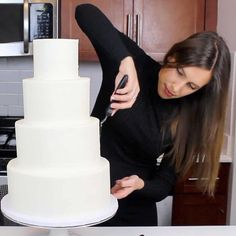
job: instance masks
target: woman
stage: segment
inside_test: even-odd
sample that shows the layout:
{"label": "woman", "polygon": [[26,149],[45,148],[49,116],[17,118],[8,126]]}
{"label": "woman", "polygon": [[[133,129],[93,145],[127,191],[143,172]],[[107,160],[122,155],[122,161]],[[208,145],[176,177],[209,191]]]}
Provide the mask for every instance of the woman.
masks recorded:
{"label": "woman", "polygon": [[[165,57],[162,65],[152,59],[130,39],[115,29],[110,22],[98,8],[89,4],[84,4],[77,7],[75,16],[78,24],[92,42],[100,61],[103,73],[103,81],[93,111],[91,115],[103,120],[107,106],[112,100],[113,116],[103,124],[101,139],[101,154],[109,160],[111,171],[111,193],[119,199],[119,208],[117,214],[110,220],[101,225],[106,226],[156,226],[157,222],[156,202],[160,201],[170,194],[177,179],[185,174],[195,162],[199,162],[198,176],[202,179],[199,185],[203,191],[213,196],[215,186],[215,182],[219,167],[219,159],[223,138],[225,114],[230,68],[230,58],[228,49],[223,39],[213,32],[204,32],[195,34],[185,40],[174,45],[168,52]],[[120,80],[126,73],[129,78],[125,87],[114,94],[114,89]],[[160,165],[157,165],[157,158],[163,154]]]}

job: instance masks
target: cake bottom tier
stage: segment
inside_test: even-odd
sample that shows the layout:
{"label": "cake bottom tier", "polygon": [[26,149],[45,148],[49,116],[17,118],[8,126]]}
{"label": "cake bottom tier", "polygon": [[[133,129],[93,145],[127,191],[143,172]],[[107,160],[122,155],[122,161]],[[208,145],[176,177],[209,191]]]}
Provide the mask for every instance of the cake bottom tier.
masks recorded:
{"label": "cake bottom tier", "polygon": [[16,158],[8,163],[8,185],[9,191],[8,196],[11,209],[21,214],[39,218],[57,219],[61,222],[68,219],[79,218],[89,219],[92,216],[97,214],[104,209],[109,208],[111,200],[110,189],[109,162],[103,158],[94,166],[83,167],[73,166],[70,168],[53,168],[35,169],[23,167],[18,163]]}

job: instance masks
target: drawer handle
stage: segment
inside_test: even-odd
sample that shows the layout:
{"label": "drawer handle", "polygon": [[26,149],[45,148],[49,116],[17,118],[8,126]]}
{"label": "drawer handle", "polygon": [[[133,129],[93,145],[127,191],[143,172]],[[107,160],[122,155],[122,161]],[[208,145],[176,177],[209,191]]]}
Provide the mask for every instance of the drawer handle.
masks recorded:
{"label": "drawer handle", "polygon": [[225,213],[224,209],[220,208],[219,207],[218,212],[223,215],[224,213],[225,215]]}
{"label": "drawer handle", "polygon": [[[188,181],[196,181],[200,179],[197,177],[190,177],[189,176]],[[216,180],[219,180],[221,178],[217,177]],[[203,180],[207,178],[202,178]]]}

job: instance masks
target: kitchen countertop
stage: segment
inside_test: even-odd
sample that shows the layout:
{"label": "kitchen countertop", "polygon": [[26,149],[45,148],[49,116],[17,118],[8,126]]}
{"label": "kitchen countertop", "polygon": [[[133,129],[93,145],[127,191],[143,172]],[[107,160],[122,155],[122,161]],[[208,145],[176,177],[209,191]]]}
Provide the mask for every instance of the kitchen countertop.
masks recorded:
{"label": "kitchen countertop", "polygon": [[[163,227],[88,227],[73,229],[69,230],[71,236],[115,236],[168,236],[166,235],[175,236],[181,236],[185,235],[190,236],[226,236],[224,235],[230,236],[236,235],[236,226],[187,226],[183,227],[177,226],[166,227],[162,226]],[[20,227],[0,227],[0,236],[37,236],[48,235],[48,230],[44,229],[40,229],[28,227]],[[63,235],[59,232],[54,235],[59,235],[57,236]]]}
{"label": "kitchen countertop", "polygon": [[220,162],[223,163],[231,163],[232,162],[232,158],[231,157],[227,155],[221,154],[220,157]]}

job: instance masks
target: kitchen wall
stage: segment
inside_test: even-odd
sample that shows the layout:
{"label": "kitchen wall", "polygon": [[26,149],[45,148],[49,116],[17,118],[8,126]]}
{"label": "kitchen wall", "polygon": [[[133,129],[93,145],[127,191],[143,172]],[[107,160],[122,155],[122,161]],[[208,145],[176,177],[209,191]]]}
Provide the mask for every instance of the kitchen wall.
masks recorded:
{"label": "kitchen wall", "polygon": [[[22,83],[22,79],[29,78],[33,76],[33,61],[32,57],[11,57],[7,58],[0,58],[0,116],[23,116],[23,98]],[[99,63],[80,63],[79,73],[81,77],[82,76],[91,77],[91,88],[90,109],[92,109],[100,86],[101,80],[101,71]]]}
{"label": "kitchen wall", "polygon": [[[218,18],[217,31],[224,37],[227,42],[231,52],[232,52],[233,64],[232,73],[233,77],[232,79],[236,80],[236,71],[235,73],[236,67],[236,31],[235,22],[236,18],[235,14],[236,6],[236,1],[234,0],[218,0]],[[228,219],[228,223],[232,225],[236,225],[236,141],[235,137],[236,131],[235,129],[234,136],[233,155],[232,157],[233,161],[231,171],[230,180],[229,203]],[[232,122],[236,123],[236,119]],[[234,114],[234,119],[236,116],[236,114]]]}
{"label": "kitchen wall", "polygon": [[[228,208],[228,223],[231,225],[236,225],[236,100],[234,100],[234,120],[233,118],[234,126],[234,132],[232,138],[233,145],[232,150],[232,162],[230,175],[229,188],[229,196],[228,203],[229,201]],[[236,50],[233,54],[232,52],[232,66],[233,64],[232,70],[232,74],[234,82],[234,90],[236,93]]]}
{"label": "kitchen wall", "polygon": [[33,73],[32,70],[32,57],[24,57],[26,58],[21,57],[17,58],[16,56],[11,58],[0,58],[0,116],[11,115],[11,116],[18,115],[23,115],[23,108],[22,85],[22,78],[27,77],[31,77]]}
{"label": "kitchen wall", "polygon": [[236,18],[235,14],[236,6],[236,1],[234,0],[218,0],[218,15],[217,30],[225,39],[226,40],[231,51],[236,51],[236,31],[235,22]]}

